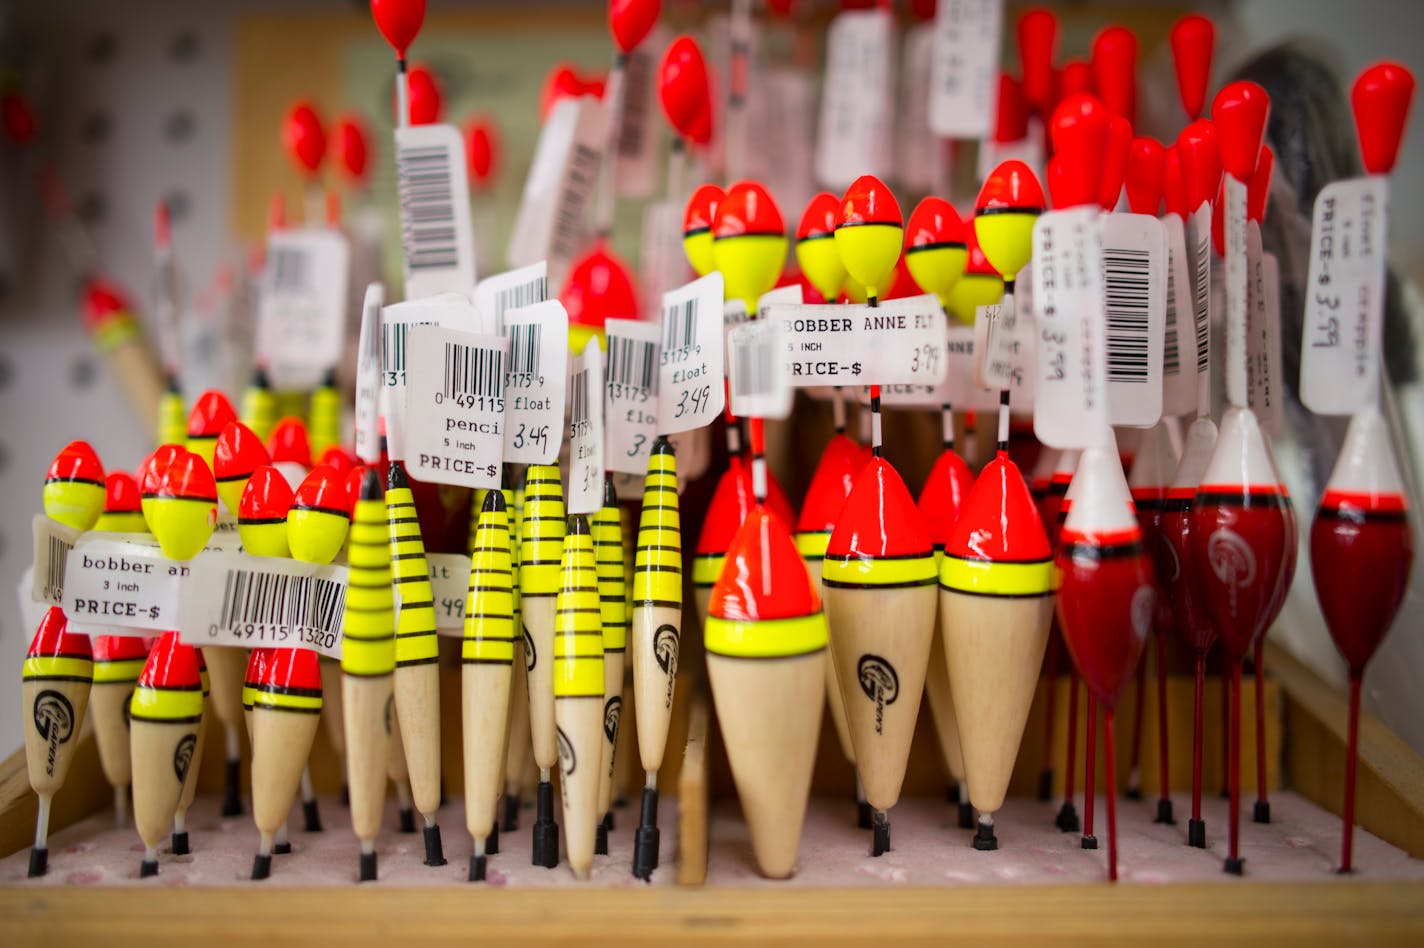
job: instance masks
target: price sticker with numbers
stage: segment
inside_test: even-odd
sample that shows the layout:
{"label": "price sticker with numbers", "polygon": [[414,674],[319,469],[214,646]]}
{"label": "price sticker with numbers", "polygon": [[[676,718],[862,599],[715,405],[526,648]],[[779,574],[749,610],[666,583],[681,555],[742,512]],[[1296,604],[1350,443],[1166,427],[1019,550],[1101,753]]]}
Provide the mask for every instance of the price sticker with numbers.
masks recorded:
{"label": "price sticker with numbers", "polygon": [[1012,296],[1003,302],[976,307],[973,344],[975,384],[979,387],[996,391],[1012,388],[1013,382],[1015,329],[1018,313]]}
{"label": "price sticker with numbers", "polygon": [[382,384],[381,365],[381,345],[382,341],[381,316],[384,303],[384,289],[381,283],[372,283],[367,286],[362,307],[355,386],[355,404],[354,447],[357,455],[365,465],[375,465],[379,461],[381,449],[378,424]]}
{"label": "price sticker with numbers", "polygon": [[477,488],[498,488],[503,457],[506,396],[504,387],[507,341],[502,337],[430,326],[415,326],[409,334],[410,377],[406,424],[409,442],[405,461],[411,476],[425,481]]}
{"label": "price sticker with numbers", "polygon": [[786,344],[782,322],[773,318],[747,323],[728,332],[729,362],[728,376],[732,411],[736,416],[781,419],[790,416],[792,405],[792,389],[785,371]]}
{"label": "price sticker with numbers", "polygon": [[556,462],[562,441],[567,377],[568,343],[568,316],[563,304],[555,299],[534,305],[505,313],[505,335],[509,343],[509,353],[505,365],[505,460],[512,463],[551,464]]}
{"label": "price sticker with numbers", "polygon": [[219,553],[194,559],[179,604],[177,626],[182,641],[195,646],[274,647],[305,648],[338,660],[341,656],[346,591],[349,571],[344,565],[310,563],[283,558],[261,557],[243,553]]}
{"label": "price sticker with numbers", "polygon": [[268,238],[258,311],[256,341],[257,361],[266,367],[273,386],[279,389],[310,389],[320,382],[323,375],[340,362],[345,336],[350,251],[346,237],[334,229],[279,229]]}
{"label": "price sticker with numbers", "polygon": [[1114,212],[1100,217],[1105,327],[1106,381],[1110,424],[1143,428],[1153,426],[1162,416],[1163,397],[1164,340],[1166,327],[1167,280],[1166,239],[1161,222],[1154,216]]}
{"label": "price sticker with numbers", "polygon": [[545,302],[548,297],[547,262],[542,260],[528,266],[486,277],[475,286],[473,300],[480,317],[479,331],[499,335],[505,333],[505,314],[511,310]]}
{"label": "price sticker with numbers", "polygon": [[32,597],[35,601],[56,605],[60,604],[64,589],[68,555],[84,532],[54,520],[44,514],[36,514],[32,522],[33,544],[33,562]]}
{"label": "price sticker with numbers", "polygon": [[605,387],[605,462],[609,470],[630,475],[642,475],[646,472],[652,444],[657,434],[658,411],[659,341],[662,332],[659,324],[640,320],[610,318],[605,323],[608,351]]}
{"label": "price sticker with numbers", "polygon": [[152,635],[156,630],[181,629],[179,611],[180,595],[190,572],[190,563],[171,561],[164,557],[155,538],[140,534],[108,534],[91,532],[81,536],[69,553],[62,605],[74,631],[107,634]]}
{"label": "price sticker with numbers", "polygon": [[662,303],[661,342],[659,357],[658,404],[659,414],[658,433],[671,434],[706,427],[721,414],[725,405],[723,308],[724,286],[721,272],[715,271],[664,295]]}
{"label": "price sticker with numbers", "polygon": [[939,384],[947,368],[944,347],[946,320],[942,307],[933,295],[883,301],[877,308],[866,305],[774,305],[768,309],[768,318],[780,321],[785,338],[784,369],[792,387],[832,385]]}
{"label": "price sticker with numbers", "polygon": [[979,139],[990,137],[996,109],[1000,40],[1003,18],[1003,0],[940,0],[936,12],[935,31],[931,57],[929,119],[932,130],[941,137]]}
{"label": "price sticker with numbers", "polygon": [[471,558],[465,554],[427,552],[426,557],[438,634],[450,637],[462,637],[471,565]]}
{"label": "price sticker with numbers", "polygon": [[[974,377],[974,327],[956,323],[947,327],[945,348],[946,368],[943,379],[937,384],[898,383],[881,385],[881,405],[890,407],[939,408],[946,404],[963,409],[976,408],[975,401],[982,401]],[[869,404],[869,388],[863,385],[857,395],[861,404]]]}
{"label": "price sticker with numbers", "polygon": [[395,132],[395,159],[405,273],[405,296],[410,300],[448,292],[467,293],[476,280],[475,251],[463,135],[456,127],[444,123],[397,128]]}
{"label": "price sticker with numbers", "polygon": [[1378,400],[1383,339],[1388,187],[1385,176],[1372,176],[1334,182],[1322,189],[1314,205],[1301,354],[1300,394],[1303,404],[1319,414],[1349,415]]}
{"label": "price sticker with numbers", "polygon": [[381,376],[380,415],[386,419],[388,455],[393,460],[404,460],[406,456],[407,365],[409,352],[409,335],[414,326],[435,326],[470,332],[478,330],[478,313],[464,294],[450,293],[419,300],[411,300],[384,306],[381,317]]}
{"label": "price sticker with numbers", "polygon": [[569,478],[567,494],[568,512],[576,514],[591,514],[602,507],[603,483],[605,470],[604,453],[604,427],[602,390],[604,377],[603,352],[597,339],[590,339],[579,356],[574,359],[568,382],[569,422]]}

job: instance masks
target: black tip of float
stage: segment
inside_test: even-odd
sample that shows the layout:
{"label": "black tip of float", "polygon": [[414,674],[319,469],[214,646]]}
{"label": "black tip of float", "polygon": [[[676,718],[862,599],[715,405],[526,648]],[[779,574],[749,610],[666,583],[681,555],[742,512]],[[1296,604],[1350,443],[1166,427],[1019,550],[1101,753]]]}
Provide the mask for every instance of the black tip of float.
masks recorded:
{"label": "black tip of float", "polygon": [[270,877],[271,871],[272,859],[270,854],[259,854],[255,856],[251,875],[251,879],[255,881],[265,880]]}
{"label": "black tip of float", "polygon": [[47,872],[48,866],[48,849],[43,847],[31,848],[28,872],[28,878],[36,878],[44,876]]}
{"label": "black tip of float", "polygon": [[1096,835],[1085,835],[1081,837],[1080,844],[1081,848],[1085,850],[1098,850],[1098,841]]}
{"label": "black tip of float", "polygon": [[642,805],[640,817],[640,824],[635,835],[635,844],[633,874],[638,879],[649,881],[652,873],[659,865],[660,833],[657,823],[659,797],[657,789],[645,787],[642,793]]}
{"label": "black tip of float", "polygon": [[1140,786],[1132,786],[1126,789],[1125,794],[1124,794],[1127,799],[1137,801],[1142,799],[1142,792]]}
{"label": "black tip of float", "polygon": [[590,532],[589,524],[586,516],[582,514],[574,514],[569,516],[568,525],[568,533],[571,535],[588,535]]}
{"label": "black tip of float", "polygon": [[410,485],[403,464],[397,460],[391,460],[387,472],[387,490],[408,489]]}
{"label": "black tip of float", "polygon": [[273,844],[273,854],[278,855],[287,855],[293,853],[292,845],[289,840],[284,840]]}
{"label": "black tip of float", "polygon": [[486,844],[485,851],[486,855],[498,855],[500,851],[499,845],[500,829],[497,819],[493,825],[489,834],[486,838]]}
{"label": "black tip of float", "polygon": [[505,501],[502,490],[491,490],[486,494],[481,508],[481,512],[500,512],[506,509]]}
{"label": "black tip of float", "polygon": [[594,851],[595,855],[609,855],[608,840],[608,828],[606,823],[600,822],[596,828]]}
{"label": "black tip of float", "polygon": [[383,496],[383,492],[378,474],[373,468],[368,467],[364,472],[359,490],[359,500],[380,500]]}
{"label": "black tip of float", "polygon": [[1173,805],[1171,799],[1159,799],[1157,802],[1157,810],[1154,823],[1169,825],[1175,825],[1175,821],[1173,811]]}
{"label": "black tip of float", "polygon": [[957,806],[958,814],[957,824],[960,829],[973,829],[975,825],[974,818],[973,808],[971,803],[967,801],[960,801]]}
{"label": "black tip of float", "polygon": [[504,806],[503,821],[501,829],[506,832],[513,832],[518,830],[518,814],[520,806],[520,797],[516,794],[506,794],[504,798]]}
{"label": "black tip of float", "polygon": [[339,803],[344,808],[349,808],[350,804],[349,789],[349,784],[343,780],[340,788]]}
{"label": "black tip of float", "polygon": [[485,855],[472,855],[470,860],[468,878],[468,882],[483,882],[486,878],[486,866],[487,860]]}
{"label": "black tip of float", "polygon": [[159,865],[157,860],[144,859],[141,863],[140,870],[140,878],[145,878],[156,877],[159,872]]}
{"label": "black tip of float", "polygon": [[1081,826],[1079,817],[1075,806],[1071,800],[1065,800],[1056,817],[1055,824],[1059,830],[1065,833],[1079,832]]}
{"label": "black tip of float", "polygon": [[318,801],[314,799],[302,801],[302,809],[304,821],[304,828],[306,832],[322,832],[323,828],[320,817]]}
{"label": "black tip of float", "polygon": [[1238,857],[1235,858],[1229,857],[1224,860],[1223,870],[1225,873],[1240,877],[1244,874],[1244,858]]}
{"label": "black tip of float", "polygon": [[224,795],[221,810],[221,817],[234,817],[243,815],[243,809],[240,793],[240,759],[227,759],[225,763],[225,772]]}
{"label": "black tip of float", "polygon": [[973,848],[978,851],[994,851],[999,848],[992,823],[979,822],[976,831],[972,844]]}
{"label": "black tip of float", "polygon": [[866,801],[858,800],[856,805],[857,809],[856,824],[859,829],[873,829],[873,814],[872,809]]}
{"label": "black tip of float", "polygon": [[1189,819],[1188,824],[1188,845],[1192,847],[1202,849],[1206,848],[1206,837],[1204,820]]}
{"label": "black tip of float", "polygon": [[377,880],[377,855],[375,852],[365,853],[360,853],[359,868],[359,882],[373,882]]}
{"label": "black tip of float", "polygon": [[615,823],[612,810],[610,809],[605,814],[602,821],[602,826],[611,833],[615,828]]}
{"label": "black tip of float", "polygon": [[415,831],[414,813],[412,808],[406,807],[400,809],[398,814],[399,832],[403,834],[413,834]]}
{"label": "black tip of float", "polygon": [[553,818],[553,800],[552,783],[541,780],[537,785],[536,794],[536,818],[532,831],[533,836],[531,861],[533,865],[551,869],[558,865],[558,827]]}
{"label": "black tip of float", "polygon": [[961,791],[958,783],[954,783],[946,788],[946,798],[949,803],[957,805],[961,802]]}
{"label": "black tip of float", "polygon": [[887,815],[883,812],[876,812],[874,816],[874,822],[871,853],[872,857],[878,857],[890,851],[890,826]]}
{"label": "black tip of float", "polygon": [[1340,866],[1334,870],[1335,874],[1345,876],[1353,875],[1355,871],[1351,866]]}
{"label": "black tip of float", "polygon": [[443,855],[443,848],[441,834],[438,825],[426,825],[423,830],[423,838],[426,852],[425,861],[426,866],[436,867],[446,865],[446,860]]}
{"label": "black tip of float", "polygon": [[191,853],[188,831],[173,831],[171,838],[171,846],[173,855],[178,856],[185,856]]}
{"label": "black tip of float", "polygon": [[1271,813],[1269,801],[1263,800],[1258,800],[1254,802],[1253,817],[1253,822],[1260,824],[1269,824],[1271,821]]}
{"label": "black tip of float", "polygon": [[650,450],[650,454],[671,454],[675,453],[674,449],[670,440],[667,435],[659,435],[656,439]]}
{"label": "black tip of float", "polygon": [[1050,802],[1053,796],[1052,791],[1054,772],[1050,767],[1041,771],[1039,776],[1038,791],[1038,800],[1045,802]]}
{"label": "black tip of float", "polygon": [[618,506],[618,501],[616,489],[613,480],[611,472],[605,474],[602,499],[602,504],[605,508]]}

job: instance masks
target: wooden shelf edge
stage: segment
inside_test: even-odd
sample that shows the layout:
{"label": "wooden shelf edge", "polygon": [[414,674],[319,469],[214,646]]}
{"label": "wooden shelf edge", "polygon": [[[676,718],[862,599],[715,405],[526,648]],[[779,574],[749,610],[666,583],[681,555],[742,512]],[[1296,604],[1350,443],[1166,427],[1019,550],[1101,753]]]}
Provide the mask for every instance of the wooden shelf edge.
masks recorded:
{"label": "wooden shelf edge", "polygon": [[679,838],[677,881],[680,886],[699,886],[706,883],[709,847],[708,774],[707,746],[709,715],[707,690],[700,679],[692,683],[693,688],[689,716],[688,737],[678,782]]}

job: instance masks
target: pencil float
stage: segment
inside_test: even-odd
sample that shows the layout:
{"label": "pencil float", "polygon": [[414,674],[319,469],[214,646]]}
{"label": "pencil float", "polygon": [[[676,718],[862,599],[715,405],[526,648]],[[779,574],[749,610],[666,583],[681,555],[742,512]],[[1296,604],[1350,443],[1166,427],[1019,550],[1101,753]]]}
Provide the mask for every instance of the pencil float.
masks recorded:
{"label": "pencil float", "polygon": [[523,529],[524,492],[523,478],[511,478],[516,486],[505,494],[510,520],[510,540],[513,575],[513,601],[517,627],[521,632],[516,638],[514,667],[506,741],[505,774],[505,794],[500,832],[517,832],[519,811],[527,774],[534,769],[528,686],[528,665],[523,638],[521,566],[522,562],[521,540]]}
{"label": "pencil float", "polygon": [[658,801],[657,775],[663,761],[671,716],[679,657],[682,608],[682,547],[677,489],[676,457],[672,444],[665,436],[659,436],[651,449],[644,486],[633,573],[632,663],[637,740],[645,777],[638,830],[635,835],[633,875],[646,881],[659,863],[660,834],[657,822]]}
{"label": "pencil float", "polygon": [[628,593],[623,555],[623,533],[620,509],[611,476],[605,474],[603,506],[591,518],[592,541],[595,553],[603,642],[604,689],[603,696],[603,748],[600,766],[600,785],[597,811],[602,817],[595,842],[595,854],[608,854],[608,832],[613,828],[612,799],[618,735],[621,716],[627,645],[630,622],[627,601]]}
{"label": "pencil float", "polygon": [[379,474],[369,467],[362,472],[348,536],[347,555],[350,570],[346,593],[341,664],[341,686],[344,709],[346,783],[352,827],[360,845],[358,880],[375,882],[378,872],[375,838],[379,833],[384,806],[387,764],[390,753],[395,659],[395,619],[387,515]]}
{"label": "pencil float", "polygon": [[[171,838],[171,848],[174,855],[190,855],[191,848],[186,819],[187,813],[196,797],[198,774],[205,745],[206,723],[205,717],[196,724],[196,741],[193,746],[175,810]],[[199,674],[200,687],[202,699],[206,700],[210,693],[209,676],[202,649],[194,648]]]}
{"label": "pencil float", "polygon": [[176,631],[163,633],[150,653],[132,696],[130,708],[130,736],[133,778],[132,793],[136,828],[146,848],[139,877],[148,877],[158,874],[157,849],[174,825],[175,814],[195,751],[202,717],[201,681],[196,649],[179,641]]}
{"label": "pencil float", "polygon": [[328,370],[323,376],[320,384],[310,393],[309,432],[312,455],[319,458],[330,449],[341,445],[341,396],[338,389],[334,370]]}
{"label": "pencil float", "polygon": [[270,436],[278,419],[278,407],[276,395],[273,391],[265,368],[260,366],[254,369],[253,374],[240,399],[239,410],[239,420],[264,441]]}
{"label": "pencil float", "polygon": [[441,798],[441,739],[437,624],[427,561],[414,499],[403,463],[393,460],[388,467],[386,499],[389,522],[393,580],[400,592],[395,645],[394,700],[415,809],[422,815],[426,865],[434,867],[446,864],[436,817]]}
{"label": "pencil float", "polygon": [[535,762],[539,771],[531,858],[534,865],[552,869],[558,862],[558,826],[554,819],[551,773],[559,760],[554,716],[553,667],[554,623],[565,522],[560,473],[555,465],[530,465],[526,472],[520,548],[520,609],[527,676],[529,722]]}
{"label": "pencil float", "polygon": [[28,877],[33,878],[45,875],[48,868],[48,824],[53,797],[64,784],[78,740],[91,689],[93,666],[90,638],[68,632],[66,618],[61,608],[50,606],[31,641],[23,666],[22,683],[26,761],[29,782],[38,799],[35,839],[30,855]]}
{"label": "pencil float", "polygon": [[502,491],[490,490],[485,497],[478,517],[469,578],[462,648],[462,736],[463,740],[466,825],[474,845],[469,868],[469,881],[484,881],[486,870],[486,840],[496,829],[496,812],[502,793],[516,640],[516,632],[509,513]]}

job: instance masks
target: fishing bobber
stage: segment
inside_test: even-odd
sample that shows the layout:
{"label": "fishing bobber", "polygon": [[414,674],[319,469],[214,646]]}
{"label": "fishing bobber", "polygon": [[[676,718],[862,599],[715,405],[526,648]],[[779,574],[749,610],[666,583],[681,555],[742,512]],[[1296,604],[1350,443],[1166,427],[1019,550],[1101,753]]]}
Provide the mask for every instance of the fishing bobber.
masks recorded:
{"label": "fishing bobber", "polygon": [[591,517],[592,541],[595,553],[602,631],[604,679],[603,706],[603,748],[600,766],[600,783],[597,812],[602,815],[595,842],[595,854],[608,854],[607,833],[613,828],[612,803],[616,748],[621,717],[626,653],[630,626],[625,565],[623,558],[623,534],[620,508],[611,476],[605,476],[602,507]]}
{"label": "fishing bobber", "polygon": [[141,504],[145,518],[165,557],[181,561],[190,560],[202,550],[211,536],[217,520],[217,493],[215,480],[206,462],[197,454],[185,451],[173,459],[163,471],[151,493],[145,483]]}
{"label": "fishing bobber", "polygon": [[362,472],[348,533],[347,558],[350,570],[344,607],[341,686],[345,735],[345,776],[353,830],[360,843],[359,881],[374,881],[378,875],[375,845],[383,811],[391,725],[388,714],[393,698],[393,676],[395,664],[395,618],[390,566],[391,562],[386,509],[379,477],[371,468]]}
{"label": "fishing bobber", "polygon": [[798,556],[788,528],[760,505],[747,517],[728,551],[727,564],[713,591],[704,635],[709,681],[719,724],[759,870],[770,878],[787,878],[794,871],[815,757],[824,699],[827,628],[817,593]]}
{"label": "fishing bobber", "polygon": [[89,637],[68,632],[65,613],[55,605],[46,611],[26,653],[22,674],[23,721],[28,780],[38,799],[35,841],[30,856],[28,877],[44,876],[48,866],[47,840],[52,799],[64,784],[79,739],[93,679],[93,660]]}
{"label": "fishing bobber", "polygon": [[128,819],[129,805],[128,796],[132,773],[129,733],[128,706],[149,652],[145,639],[135,636],[95,636],[92,641],[93,663],[93,681],[89,701],[101,768],[114,793],[116,826],[123,827]]}
{"label": "fishing bobber", "polygon": [[1170,31],[1169,37],[1180,100],[1189,120],[1196,120],[1201,116],[1206,100],[1206,93],[1210,75],[1215,35],[1213,23],[1204,16],[1189,13],[1176,21]]}
{"label": "fishing bobber", "polygon": [[890,189],[873,175],[862,175],[853,182],[842,197],[836,224],[835,241],[849,276],[863,285],[871,304],[890,289],[891,276],[899,259],[904,238],[904,221],[899,205]]}
{"label": "fishing bobber", "polygon": [[675,452],[667,437],[659,437],[652,446],[645,478],[632,577],[632,665],[636,727],[640,759],[645,775],[639,827],[635,837],[633,875],[646,881],[659,863],[660,834],[657,823],[658,800],[657,775],[663,763],[672,711],[680,651],[682,610],[682,549]]}
{"label": "fishing bobber", "polygon": [[[186,825],[187,813],[196,798],[199,771],[205,744],[206,726],[206,717],[197,723],[197,740],[194,746],[175,811],[171,839],[171,848],[174,855],[189,855],[191,851],[189,836]],[[195,648],[202,697],[206,702],[210,693],[209,674],[202,649]]]}
{"label": "fishing bobber", "polygon": [[989,261],[980,248],[973,228],[967,228],[966,239],[967,249],[965,269],[963,274],[950,290],[949,299],[949,313],[964,324],[973,324],[978,307],[996,304],[1003,298],[1005,287],[1003,278]]}
{"label": "fishing bobber", "polygon": [[436,818],[441,796],[441,744],[439,650],[432,589],[416,505],[403,463],[393,460],[388,467],[386,494],[393,581],[401,597],[397,615],[394,685],[394,702],[415,808],[424,819],[423,836],[426,866],[445,865],[440,832]]}
{"label": "fishing bobber", "polygon": [[692,583],[699,622],[705,622],[712,589],[723,568],[726,552],[737,531],[754,506],[751,478],[746,461],[740,454],[729,457],[727,469],[720,477],[706,511],[696,545],[692,567]]}
{"label": "fishing bobber", "polygon": [[585,255],[574,262],[559,297],[569,316],[569,351],[581,351],[595,336],[603,341],[606,318],[627,318],[640,312],[633,276],[625,263],[610,251],[605,241],[599,241]]}
{"label": "fishing bobber", "polygon": [[1004,277],[1004,295],[1012,294],[1015,278],[1028,262],[1031,249],[1031,235],[1034,222],[1047,206],[1043,190],[1031,168],[1022,161],[1010,160],[1000,164],[986,179],[977,199],[973,227],[979,246],[989,264]]}
{"label": "fishing bobber", "polygon": [[201,457],[209,466],[213,466],[217,440],[229,423],[237,421],[237,415],[230,402],[222,392],[210,389],[202,393],[195,401],[187,421],[185,448]]}
{"label": "fishing bobber", "polygon": [[298,648],[276,648],[268,650],[253,689],[252,724],[252,810],[260,839],[251,874],[253,880],[268,879],[278,830],[284,825],[299,788],[319,722],[322,700],[321,678],[316,652]]}
{"label": "fishing bobber", "polygon": [[874,457],[860,473],[831,534],[822,565],[822,593],[831,642],[831,660],[835,662],[860,781],[873,812],[874,832],[871,854],[877,857],[891,849],[888,811],[898,800],[923,692],[925,675],[936,625],[936,566],[934,552],[914,501],[897,472],[884,458]]}
{"label": "fishing bobber", "polygon": [[555,465],[530,465],[526,471],[520,545],[520,607],[527,674],[529,719],[535,762],[540,774],[536,792],[536,819],[533,827],[532,864],[552,869],[558,862],[558,826],[554,819],[551,774],[558,761],[553,688],[553,654],[555,615],[565,523],[565,516],[560,473]]}
{"label": "fishing bobber", "polygon": [[307,427],[300,419],[288,416],[279,420],[272,429],[266,445],[272,464],[285,475],[294,490],[313,465],[313,457]]}
{"label": "fishing bobber", "polygon": [[105,472],[97,455],[89,444],[83,441],[72,441],[56,455],[47,472],[42,491],[44,511],[48,517],[74,529],[82,531],[90,529],[94,525],[104,508],[106,496]]}
{"label": "fishing bobber", "polygon": [[836,301],[846,280],[846,270],[834,238],[839,209],[839,199],[828,192],[819,192],[808,203],[798,224],[795,254],[803,275],[828,304]]}
{"label": "fishing bobber", "polygon": [[1136,83],[1137,39],[1131,31],[1121,26],[1109,26],[1097,34],[1092,43],[1090,65],[1092,70],[1094,90],[1110,110],[1130,123],[1135,121],[1136,103]]}
{"label": "fishing bobber", "polygon": [[703,184],[696,189],[689,199],[685,209],[682,234],[683,247],[688,260],[699,277],[704,276],[717,268],[713,252],[713,242],[712,225],[718,206],[725,196],[723,189],[715,184]]}
{"label": "fishing bobber", "polygon": [[1016,26],[1016,32],[1023,94],[1027,102],[1036,114],[1045,119],[1050,114],[1057,95],[1054,65],[1058,23],[1055,15],[1046,9],[1032,9],[1021,15]]}
{"label": "fishing bobber", "polygon": [[1145,550],[1121,464],[1113,447],[1095,447],[1084,450],[1074,482],[1074,501],[1059,538],[1056,565],[1059,576],[1058,611],[1064,637],[1077,670],[1103,710],[1108,831],[1108,879],[1117,879],[1116,778],[1114,715],[1116,704],[1136,669],[1152,626],[1155,595],[1151,562]]}
{"label": "fishing bobber", "polygon": [[133,476],[123,471],[111,471],[105,477],[105,497],[103,509],[92,528],[98,532],[140,533],[147,531],[147,524],[143,517],[139,486]]}
{"label": "fishing bobber", "polygon": [[710,141],[712,130],[711,92],[707,64],[697,41],[687,35],[676,37],[668,46],[658,64],[658,93],[664,114],[678,135],[673,146],[675,154],[686,146],[687,141],[704,146]]}
{"label": "fishing bobber", "polygon": [[717,205],[712,224],[712,256],[716,269],[723,273],[726,297],[743,301],[749,314],[755,312],[757,299],[776,284],[785,262],[787,246],[784,221],[776,202],[764,186],[755,181],[740,181],[732,186]]}
{"label": "fishing bobber", "polygon": [[302,99],[292,104],[285,114],[281,130],[281,139],[283,147],[295,167],[310,184],[315,181],[326,153],[326,137],[322,119],[308,100]]}
{"label": "fishing bobber", "polygon": [[239,421],[231,421],[219,434],[214,447],[213,470],[220,497],[228,510],[236,515],[247,481],[258,467],[271,463],[269,454],[261,439],[245,424]]}
{"label": "fishing bobber", "polygon": [[1052,549],[1022,474],[1002,447],[977,478],[946,545],[940,569],[940,618],[952,696],[967,776],[969,801],[979,812],[974,848],[984,850],[997,849],[993,816],[1002,806],[1034,694],[1047,641],[1053,602]]}
{"label": "fishing bobber", "polygon": [[951,292],[965,272],[968,259],[967,228],[952,204],[942,198],[931,196],[923,199],[911,214],[905,232],[904,260],[912,277],[922,291],[936,295],[947,312],[952,310]]}
{"label": "fishing bobber", "polygon": [[314,457],[321,457],[325,452],[341,444],[341,420],[342,396],[338,389],[334,370],[328,370],[323,376],[321,382],[311,393],[309,412],[309,432],[311,448]]}
{"label": "fishing bobber", "polygon": [[146,849],[139,877],[155,876],[158,872],[157,847],[174,826],[175,815],[190,767],[194,765],[203,706],[202,685],[196,649],[179,641],[177,632],[165,632],[151,650],[130,702],[130,735],[135,825]]}
{"label": "fishing bobber", "polygon": [[257,366],[248,384],[244,389],[239,401],[239,420],[248,427],[261,439],[265,440],[271,435],[278,420],[278,407],[276,394],[272,389],[265,367]]}
{"label": "fishing bobber", "polygon": [[293,491],[283,475],[273,465],[262,465],[254,470],[246,483],[238,508],[238,531],[245,552],[255,556],[286,557],[290,555],[286,518],[293,500]]}

